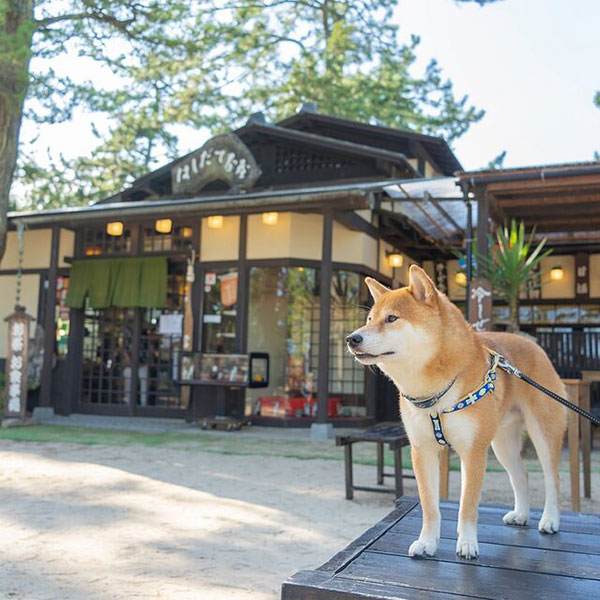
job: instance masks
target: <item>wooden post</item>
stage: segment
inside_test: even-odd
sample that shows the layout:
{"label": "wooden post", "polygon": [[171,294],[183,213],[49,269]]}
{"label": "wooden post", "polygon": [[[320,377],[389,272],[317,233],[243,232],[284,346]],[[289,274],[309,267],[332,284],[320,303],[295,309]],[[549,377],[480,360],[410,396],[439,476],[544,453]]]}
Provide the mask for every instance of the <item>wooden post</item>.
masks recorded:
{"label": "wooden post", "polygon": [[384,481],[384,447],[383,442],[378,441],[376,445],[377,447],[377,484],[383,485]]}
{"label": "wooden post", "polygon": [[450,450],[448,446],[446,446],[441,449],[440,454],[440,500],[447,500],[449,496],[449,481],[450,459]]}
{"label": "wooden post", "polygon": [[[489,209],[489,201],[485,194],[485,187],[478,185],[475,188],[475,193],[477,204],[477,254],[481,257],[487,257],[488,253],[488,231]],[[478,266],[477,271],[479,276],[483,276],[481,261],[478,261]]]}
{"label": "wooden post", "polygon": [[41,379],[40,400],[40,406],[45,407],[49,407],[51,403],[52,368],[54,360],[54,355],[56,336],[56,302],[58,267],[58,259],[60,235],[60,229],[56,224],[52,228],[50,263],[48,272],[44,322],[44,350]]}
{"label": "wooden post", "polygon": [[248,271],[246,262],[247,246],[247,215],[240,215],[238,267],[238,293],[236,313],[236,351],[242,353],[246,352],[247,340],[249,292],[248,285]]}
{"label": "wooden post", "polygon": [[330,326],[331,295],[332,261],[332,228],[333,218],[331,209],[325,208],[323,215],[323,229],[322,252],[320,280],[320,298],[319,345],[317,411],[316,423],[325,424],[328,420],[329,378],[329,348]]}

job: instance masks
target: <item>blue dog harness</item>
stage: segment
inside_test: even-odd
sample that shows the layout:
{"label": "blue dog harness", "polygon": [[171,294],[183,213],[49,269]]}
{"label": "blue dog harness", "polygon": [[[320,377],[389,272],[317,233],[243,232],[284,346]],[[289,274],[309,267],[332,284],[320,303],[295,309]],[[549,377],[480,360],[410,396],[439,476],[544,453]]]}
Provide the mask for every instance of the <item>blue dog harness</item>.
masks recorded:
{"label": "blue dog harness", "polygon": [[[488,394],[494,391],[497,374],[496,372],[499,365],[500,356],[497,352],[490,351],[491,355],[491,363],[482,383],[478,388],[460,400],[451,407],[440,411],[431,411],[430,414],[434,435],[439,445],[443,446],[450,445],[444,435],[442,424],[441,415],[453,413],[473,405]],[[425,400],[419,400],[404,396],[416,406],[420,408],[428,408],[434,405],[444,393],[450,389],[456,378],[455,378],[445,390]]]}

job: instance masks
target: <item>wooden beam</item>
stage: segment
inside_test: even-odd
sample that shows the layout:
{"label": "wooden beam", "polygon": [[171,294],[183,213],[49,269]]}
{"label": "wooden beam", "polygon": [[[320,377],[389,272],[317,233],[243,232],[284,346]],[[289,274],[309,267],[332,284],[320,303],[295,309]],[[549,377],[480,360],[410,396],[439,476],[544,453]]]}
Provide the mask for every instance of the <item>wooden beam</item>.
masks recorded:
{"label": "wooden beam", "polygon": [[580,204],[584,205],[589,204],[600,203],[600,189],[593,193],[587,189],[585,194],[576,194],[572,192],[564,193],[532,195],[516,195],[509,197],[497,196],[499,205],[504,209],[517,208],[535,206],[562,206],[566,204]]}
{"label": "wooden beam", "polygon": [[381,235],[380,231],[370,223],[358,215],[353,211],[340,211],[335,213],[334,219],[348,229],[355,231],[360,231],[376,239]]}
{"label": "wooden beam", "polygon": [[600,175],[587,175],[583,176],[558,178],[554,177],[544,180],[540,178],[529,180],[513,180],[484,184],[489,192],[498,193],[520,192],[526,190],[554,190],[559,191],[567,187],[580,187],[586,185],[600,185]]}

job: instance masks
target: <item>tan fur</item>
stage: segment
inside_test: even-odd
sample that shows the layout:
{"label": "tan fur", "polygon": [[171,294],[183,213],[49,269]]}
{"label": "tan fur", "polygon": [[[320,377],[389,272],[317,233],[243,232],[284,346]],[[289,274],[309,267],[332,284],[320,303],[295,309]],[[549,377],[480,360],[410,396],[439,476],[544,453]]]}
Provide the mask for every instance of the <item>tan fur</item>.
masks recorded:
{"label": "tan fur", "polygon": [[[362,342],[351,350],[363,364],[376,364],[395,384],[400,392],[400,412],[411,443],[412,458],[423,511],[422,533],[409,549],[409,555],[431,555],[436,551],[440,533],[439,490],[439,446],[433,435],[429,412],[449,407],[481,384],[489,365],[488,348],[497,351],[535,380],[559,394],[565,396],[564,387],[547,356],[539,346],[525,337],[503,333],[475,333],[467,323],[458,308],[439,292],[423,270],[413,265],[410,269],[410,286],[392,291],[369,277],[366,282],[375,300],[366,325],[352,333],[362,335]],[[559,524],[558,495],[558,464],[566,423],[566,409],[524,382],[499,370],[495,391],[471,407],[442,417],[445,436],[461,459],[461,494],[458,527],[457,553],[467,558],[478,557],[477,530],[477,513],[489,445],[493,448],[499,460],[508,471],[515,495],[515,508],[503,517],[507,524],[525,524],[529,515],[529,502],[527,498],[527,476],[520,457],[522,430],[526,427],[534,443],[544,471],[546,487],[546,501],[539,529],[548,533],[557,532]],[[445,388],[456,376],[456,382],[433,409],[419,409],[403,398],[402,393],[414,397],[429,396]],[[393,322],[386,321],[390,314],[399,318]]]}

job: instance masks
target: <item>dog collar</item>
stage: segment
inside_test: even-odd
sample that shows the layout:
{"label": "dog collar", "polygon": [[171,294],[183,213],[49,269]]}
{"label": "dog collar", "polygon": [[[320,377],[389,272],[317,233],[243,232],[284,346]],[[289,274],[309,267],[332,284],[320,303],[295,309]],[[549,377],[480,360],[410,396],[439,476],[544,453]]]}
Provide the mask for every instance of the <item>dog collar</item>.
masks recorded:
{"label": "dog collar", "polygon": [[443,446],[450,445],[444,436],[442,424],[441,415],[455,412],[473,405],[479,400],[495,390],[495,383],[500,356],[498,353],[490,351],[491,355],[491,362],[482,384],[475,390],[461,399],[451,407],[438,412],[431,412],[430,417],[432,424],[434,435],[438,444]]}
{"label": "dog collar", "polygon": [[427,397],[421,397],[417,398],[402,394],[403,398],[404,398],[410,402],[415,406],[419,408],[429,408],[439,401],[445,393],[446,394],[456,381],[456,376],[449,384],[446,388],[434,395]]}

